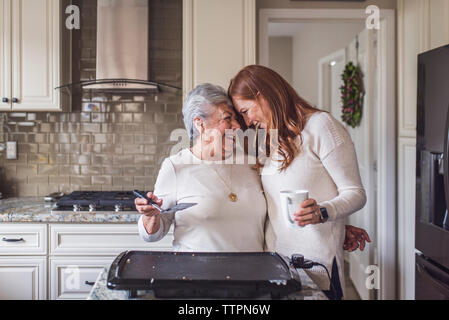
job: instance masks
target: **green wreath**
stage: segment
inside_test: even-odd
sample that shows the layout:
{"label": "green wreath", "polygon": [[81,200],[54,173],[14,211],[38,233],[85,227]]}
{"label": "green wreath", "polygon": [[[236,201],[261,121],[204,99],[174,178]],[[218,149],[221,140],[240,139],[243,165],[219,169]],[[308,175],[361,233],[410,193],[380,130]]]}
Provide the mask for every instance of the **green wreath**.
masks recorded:
{"label": "green wreath", "polygon": [[363,104],[365,92],[363,84],[363,74],[359,65],[355,66],[351,61],[346,66],[344,71],[341,77],[343,81],[343,85],[340,87],[342,106],[342,120],[347,124],[353,128],[357,127],[361,123]]}

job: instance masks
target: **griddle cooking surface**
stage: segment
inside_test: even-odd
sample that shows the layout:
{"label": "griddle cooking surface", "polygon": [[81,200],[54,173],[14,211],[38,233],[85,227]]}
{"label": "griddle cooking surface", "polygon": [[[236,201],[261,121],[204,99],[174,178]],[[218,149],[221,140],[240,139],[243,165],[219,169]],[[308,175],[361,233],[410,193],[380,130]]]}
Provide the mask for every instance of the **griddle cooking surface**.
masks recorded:
{"label": "griddle cooking surface", "polygon": [[124,256],[120,264],[117,278],[130,280],[137,279],[176,280],[241,281],[288,280],[291,278],[288,266],[277,254],[270,253],[182,253],[156,252],[134,251]]}
{"label": "griddle cooking surface", "polygon": [[153,290],[156,298],[207,298],[234,299],[257,298],[268,294],[273,299],[279,299],[291,293],[300,291],[302,287],[298,273],[289,265],[290,261],[276,253],[263,252],[259,253],[210,253],[136,251],[128,251],[120,254],[111,265],[108,275],[108,289],[128,290],[131,297],[137,297],[137,290]]}

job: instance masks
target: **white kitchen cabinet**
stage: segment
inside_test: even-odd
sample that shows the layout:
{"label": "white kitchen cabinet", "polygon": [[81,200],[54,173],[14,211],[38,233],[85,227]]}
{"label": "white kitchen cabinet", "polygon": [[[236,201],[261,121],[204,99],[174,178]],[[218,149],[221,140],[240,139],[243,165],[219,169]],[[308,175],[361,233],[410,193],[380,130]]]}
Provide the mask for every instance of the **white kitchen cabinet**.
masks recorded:
{"label": "white kitchen cabinet", "polygon": [[[117,255],[124,251],[131,250],[172,251],[173,228],[162,241],[151,243],[145,242],[139,237],[137,224],[52,224],[0,223],[0,300],[6,299],[41,300],[47,299],[47,291],[50,299],[58,299],[65,300],[86,298],[99,274],[105,267],[109,266]],[[47,273],[50,279],[47,283]]]}
{"label": "white kitchen cabinet", "polygon": [[94,283],[103,269],[111,264],[115,257],[98,257],[60,257],[50,258],[50,300],[59,300],[86,299],[90,292]]}
{"label": "white kitchen cabinet", "polygon": [[38,258],[34,257],[4,257],[0,256],[0,300],[46,300],[46,287],[47,283],[46,272],[46,257],[42,257]]}
{"label": "white kitchen cabinet", "polygon": [[61,111],[60,91],[54,89],[60,85],[60,27],[60,0],[0,0],[0,29],[0,70],[0,111]]}
{"label": "white kitchen cabinet", "polygon": [[103,268],[109,266],[117,255],[126,250],[139,250],[168,251],[172,250],[173,233],[172,229],[160,242],[150,243],[145,242],[139,237],[137,225],[128,225],[112,224],[102,225],[72,224],[68,225],[56,224],[51,224],[49,228],[50,248],[49,252],[50,262],[50,299],[66,300],[71,299],[86,299],[92,288],[91,284],[96,280]]}
{"label": "white kitchen cabinet", "polygon": [[244,67],[256,63],[256,0],[183,0],[183,92],[185,96],[196,86],[204,82],[220,85],[227,89],[232,78]]}
{"label": "white kitchen cabinet", "polygon": [[170,251],[172,247],[173,236],[172,231],[160,241],[152,243],[144,242],[139,235],[137,225],[61,225],[55,224],[50,226],[50,255],[75,255],[104,256],[117,255],[126,250],[147,250]]}
{"label": "white kitchen cabinet", "polygon": [[10,25],[11,17],[11,0],[0,0],[0,110],[8,110],[11,106],[10,102],[11,90],[11,23]]}
{"label": "white kitchen cabinet", "polygon": [[47,225],[25,224],[0,224],[0,255],[47,255]]}

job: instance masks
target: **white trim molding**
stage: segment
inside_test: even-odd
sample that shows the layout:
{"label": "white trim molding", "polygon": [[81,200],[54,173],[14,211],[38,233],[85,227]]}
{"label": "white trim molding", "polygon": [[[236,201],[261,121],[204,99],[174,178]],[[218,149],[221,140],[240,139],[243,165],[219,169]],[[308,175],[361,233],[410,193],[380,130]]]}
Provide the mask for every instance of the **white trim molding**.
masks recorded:
{"label": "white trim molding", "polygon": [[[381,280],[379,294],[379,299],[396,299],[396,244],[397,240],[396,219],[396,98],[396,57],[395,53],[396,43],[395,11],[390,9],[380,9],[381,26],[378,41],[380,65],[378,121],[379,125],[378,132],[378,184],[377,215],[377,233],[376,237],[378,255],[377,259],[381,275]],[[273,21],[278,21],[319,20],[328,19],[350,21],[367,19],[367,15],[364,9],[261,9],[259,15],[259,64],[268,66],[269,41],[268,32],[268,22]]]}
{"label": "white trim molding", "polygon": [[396,42],[395,29],[395,10],[381,10],[380,28],[378,36],[379,82],[378,91],[379,100],[378,123],[378,170],[377,215],[377,256],[381,274],[381,280],[379,294],[379,299],[387,300],[396,299],[396,272],[397,268],[396,251],[397,234],[396,215],[396,118],[395,114],[396,106],[396,79],[395,46]]}
{"label": "white trim molding", "polygon": [[[340,58],[346,65],[346,52],[345,48],[331,54],[320,59],[318,63],[318,108],[324,108],[324,103],[326,92],[328,88],[325,88],[323,83],[325,78],[324,75],[326,71],[329,67],[329,63],[332,61],[340,61]],[[327,111],[331,112],[331,107],[332,106],[329,105],[325,106]]]}
{"label": "white trim molding", "polygon": [[429,7],[428,0],[406,0],[398,0],[398,127],[398,132],[400,137],[416,137],[416,111],[417,99],[416,95],[417,89],[417,56],[419,53],[427,50],[429,46],[429,28],[427,27],[429,20]]}
{"label": "white trim molding", "polygon": [[256,0],[243,0],[244,20],[243,22],[244,26],[244,41],[243,45],[244,51],[244,62],[245,66],[247,65],[251,65],[256,63]]}
{"label": "white trim molding", "polygon": [[415,255],[414,251],[415,237],[415,209],[416,155],[416,138],[399,138],[399,142],[398,163],[400,164],[398,169],[398,273],[399,279],[398,291],[399,299],[413,300],[415,297]]}
{"label": "white trim molding", "polygon": [[193,88],[194,79],[193,78],[193,58],[194,54],[193,47],[193,10],[194,0],[183,0],[183,101],[187,95]]}

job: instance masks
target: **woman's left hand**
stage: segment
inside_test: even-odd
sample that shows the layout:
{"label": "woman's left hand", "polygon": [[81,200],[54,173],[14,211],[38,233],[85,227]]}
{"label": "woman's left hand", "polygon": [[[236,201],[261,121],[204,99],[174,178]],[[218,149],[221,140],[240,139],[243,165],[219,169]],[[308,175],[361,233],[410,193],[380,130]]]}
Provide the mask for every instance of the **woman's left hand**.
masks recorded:
{"label": "woman's left hand", "polygon": [[367,242],[371,243],[371,240],[368,234],[364,229],[355,227],[355,226],[350,225],[346,225],[345,228],[345,239],[343,248],[349,252],[353,252],[354,251],[358,248],[360,247],[360,251],[363,251]]}
{"label": "woman's left hand", "polygon": [[294,213],[294,220],[297,225],[303,227],[310,224],[317,224],[321,222],[321,217],[320,208],[317,204],[316,200],[312,199],[308,199],[300,204],[298,211]]}

